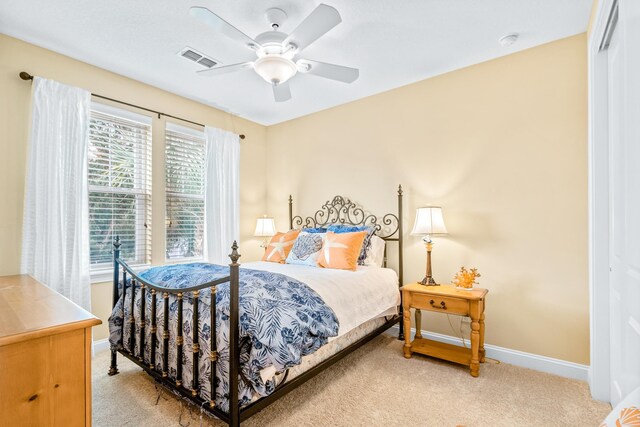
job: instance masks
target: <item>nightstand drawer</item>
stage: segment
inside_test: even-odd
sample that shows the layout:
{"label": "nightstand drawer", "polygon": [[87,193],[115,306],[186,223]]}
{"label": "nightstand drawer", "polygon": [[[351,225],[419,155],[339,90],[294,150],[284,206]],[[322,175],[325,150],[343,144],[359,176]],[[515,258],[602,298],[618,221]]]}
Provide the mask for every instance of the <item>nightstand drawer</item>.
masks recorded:
{"label": "nightstand drawer", "polygon": [[438,296],[413,293],[411,299],[411,306],[415,308],[439,312],[462,315],[469,315],[469,304],[468,300]]}

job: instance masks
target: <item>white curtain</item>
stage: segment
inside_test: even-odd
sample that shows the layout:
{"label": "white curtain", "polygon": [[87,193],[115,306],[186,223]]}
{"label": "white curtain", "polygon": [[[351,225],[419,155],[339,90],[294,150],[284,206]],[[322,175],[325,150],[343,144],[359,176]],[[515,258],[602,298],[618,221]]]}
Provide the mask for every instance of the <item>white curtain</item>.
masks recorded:
{"label": "white curtain", "polygon": [[90,283],[87,157],[91,94],[87,91],[35,76],[33,83],[31,131],[25,195],[22,252],[22,274],[28,274],[86,309],[90,309]]}
{"label": "white curtain", "polygon": [[231,262],[227,255],[231,252],[231,246],[234,240],[239,240],[239,179],[240,157],[240,144],[238,135],[220,129],[205,127],[206,143],[205,184],[205,244],[208,262],[225,265]]}

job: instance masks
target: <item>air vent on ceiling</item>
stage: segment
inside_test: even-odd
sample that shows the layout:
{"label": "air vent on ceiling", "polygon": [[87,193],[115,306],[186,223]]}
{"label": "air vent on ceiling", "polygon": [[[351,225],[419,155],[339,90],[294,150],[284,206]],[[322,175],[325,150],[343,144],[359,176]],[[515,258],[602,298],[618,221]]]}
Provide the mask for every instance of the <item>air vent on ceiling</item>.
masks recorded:
{"label": "air vent on ceiling", "polygon": [[212,68],[220,62],[215,60],[192,48],[187,46],[183,50],[179,52],[179,55],[183,57],[199,64],[207,68]]}
{"label": "air vent on ceiling", "polygon": [[197,62],[204,66],[208,68],[211,68],[216,65],[216,62],[206,57],[203,57]]}

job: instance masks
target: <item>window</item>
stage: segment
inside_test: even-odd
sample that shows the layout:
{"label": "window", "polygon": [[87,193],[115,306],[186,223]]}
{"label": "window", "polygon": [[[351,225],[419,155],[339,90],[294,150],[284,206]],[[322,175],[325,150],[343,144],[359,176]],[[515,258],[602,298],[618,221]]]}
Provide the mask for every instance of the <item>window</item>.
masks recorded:
{"label": "window", "polygon": [[150,263],[151,199],[151,121],[148,117],[93,103],[90,123],[88,159],[90,247],[90,262],[93,270],[110,267],[112,260],[113,241],[118,235],[121,243],[121,257],[132,265]]}
{"label": "window", "polygon": [[203,133],[186,127],[168,124],[166,131],[165,159],[166,223],[166,260],[174,260],[195,259],[203,257],[204,232],[204,180],[205,154],[205,141]]}

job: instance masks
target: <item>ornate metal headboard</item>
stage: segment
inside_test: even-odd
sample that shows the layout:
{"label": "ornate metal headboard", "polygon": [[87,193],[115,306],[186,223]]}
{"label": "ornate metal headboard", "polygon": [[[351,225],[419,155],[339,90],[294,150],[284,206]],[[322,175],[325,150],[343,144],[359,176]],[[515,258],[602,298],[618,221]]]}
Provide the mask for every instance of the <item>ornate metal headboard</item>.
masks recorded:
{"label": "ornate metal headboard", "polygon": [[[393,241],[398,242],[398,273],[400,286],[403,282],[403,244],[402,199],[403,191],[400,185],[397,192],[397,213],[388,213],[382,216],[378,216],[368,213],[356,203],[342,196],[336,196],[331,200],[327,201],[311,216],[303,217],[299,215],[293,216],[293,198],[289,195],[289,219],[290,229],[297,227],[321,227],[336,224],[361,225],[367,225],[375,227],[378,236],[388,242]],[[385,265],[386,263],[386,247],[385,249]]]}

